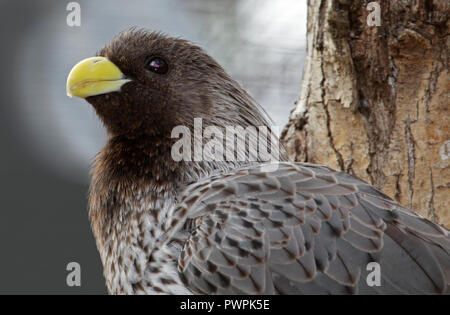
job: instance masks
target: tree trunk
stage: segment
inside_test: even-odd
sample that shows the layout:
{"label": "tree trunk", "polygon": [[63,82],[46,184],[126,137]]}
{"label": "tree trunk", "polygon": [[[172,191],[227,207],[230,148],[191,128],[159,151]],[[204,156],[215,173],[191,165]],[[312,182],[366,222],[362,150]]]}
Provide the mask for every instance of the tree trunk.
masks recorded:
{"label": "tree trunk", "polygon": [[[379,0],[375,2],[356,0],[308,0],[307,55],[300,96],[282,135],[290,156],[295,160],[323,164],[343,170],[369,182],[403,205],[434,221],[450,227],[450,126],[449,103],[449,17],[450,5],[448,0],[407,0],[399,1]],[[377,20],[378,7],[380,20]]]}

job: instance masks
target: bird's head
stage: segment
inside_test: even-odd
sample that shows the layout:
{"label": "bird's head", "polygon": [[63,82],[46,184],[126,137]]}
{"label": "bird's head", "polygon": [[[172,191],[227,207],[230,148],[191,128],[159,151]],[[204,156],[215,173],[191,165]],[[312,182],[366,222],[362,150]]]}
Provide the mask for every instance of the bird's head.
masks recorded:
{"label": "bird's head", "polygon": [[84,98],[93,106],[106,127],[110,135],[133,136],[144,134],[170,134],[170,130],[177,125],[192,126],[194,118],[203,118],[206,125],[210,124],[217,125],[232,124],[245,126],[250,125],[266,125],[267,121],[253,100],[223,69],[219,64],[199,47],[181,39],[167,37],[159,33],[152,33],[142,30],[131,29],[119,34],[99,52],[97,56],[83,60],[74,66],[68,77],[67,84],[67,92],[69,96],[76,96]]}

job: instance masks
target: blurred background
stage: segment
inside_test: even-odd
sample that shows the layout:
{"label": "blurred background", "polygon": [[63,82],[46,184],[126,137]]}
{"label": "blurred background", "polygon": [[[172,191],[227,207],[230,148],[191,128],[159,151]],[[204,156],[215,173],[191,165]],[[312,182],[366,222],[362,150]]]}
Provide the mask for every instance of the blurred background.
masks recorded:
{"label": "blurred background", "polygon": [[[1,38],[0,61],[3,74],[0,83],[0,294],[16,293],[97,294],[106,293],[100,260],[90,228],[86,206],[90,163],[105,141],[105,133],[93,110],[82,99],[68,98],[65,93],[66,77],[73,65],[84,58],[92,56],[117,33],[132,26],[161,31],[169,35],[187,39],[201,46],[221,64],[267,111],[281,131],[298,96],[306,50],[306,0],[224,0],[76,1],[81,7],[81,26],[68,27],[66,20],[69,13],[66,8],[69,1],[34,1],[16,0],[0,2],[0,32]],[[66,282],[66,265],[73,261],[81,264],[81,287],[67,287]]]}

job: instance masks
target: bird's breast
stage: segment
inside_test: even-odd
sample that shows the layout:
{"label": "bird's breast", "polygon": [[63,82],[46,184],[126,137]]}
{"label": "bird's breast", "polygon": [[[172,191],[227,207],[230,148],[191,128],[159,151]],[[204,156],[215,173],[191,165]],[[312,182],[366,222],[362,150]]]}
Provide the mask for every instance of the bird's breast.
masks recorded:
{"label": "bird's breast", "polygon": [[174,204],[173,198],[164,193],[156,195],[147,190],[132,193],[134,198],[121,199],[116,197],[114,203],[105,202],[102,206],[111,208],[106,211],[101,209],[90,209],[91,217],[95,213],[102,213],[106,216],[94,219],[101,223],[101,228],[93,229],[102,261],[108,290],[111,294],[189,294],[179,278],[177,267],[177,263],[180,250],[180,246],[173,246],[174,242],[167,242],[168,245],[157,245],[160,238],[164,236],[165,224],[170,223],[170,212]]}

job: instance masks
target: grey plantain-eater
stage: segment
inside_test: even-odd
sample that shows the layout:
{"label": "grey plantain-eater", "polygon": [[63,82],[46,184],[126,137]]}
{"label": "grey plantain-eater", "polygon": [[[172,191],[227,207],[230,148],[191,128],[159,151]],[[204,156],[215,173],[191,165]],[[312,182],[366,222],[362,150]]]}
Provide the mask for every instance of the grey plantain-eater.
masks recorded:
{"label": "grey plantain-eater", "polygon": [[[423,294],[448,294],[450,282],[450,232],[403,207],[369,184],[351,175],[324,166],[288,161],[266,114],[251,96],[199,47],[184,40],[138,29],[130,29],[119,34],[94,57],[83,60],[72,69],[67,80],[67,94],[81,97],[91,104],[107,130],[108,140],[95,159],[89,196],[89,215],[103,265],[108,290],[112,294]],[[255,145],[261,127],[266,127],[271,149],[263,159]],[[216,127],[214,136],[184,141],[180,151],[180,134],[173,130],[205,133]],[[230,126],[242,128],[231,137],[218,137],[219,131],[227,132]],[[230,155],[217,149],[223,144],[238,149]],[[379,282],[370,280],[372,270],[378,271]],[[194,153],[199,146],[203,149],[203,154],[192,157],[191,147]],[[183,159],[174,158],[174,152],[182,152]],[[204,148],[212,142],[215,149],[209,151]],[[195,122],[200,120],[202,124],[197,128]]]}

